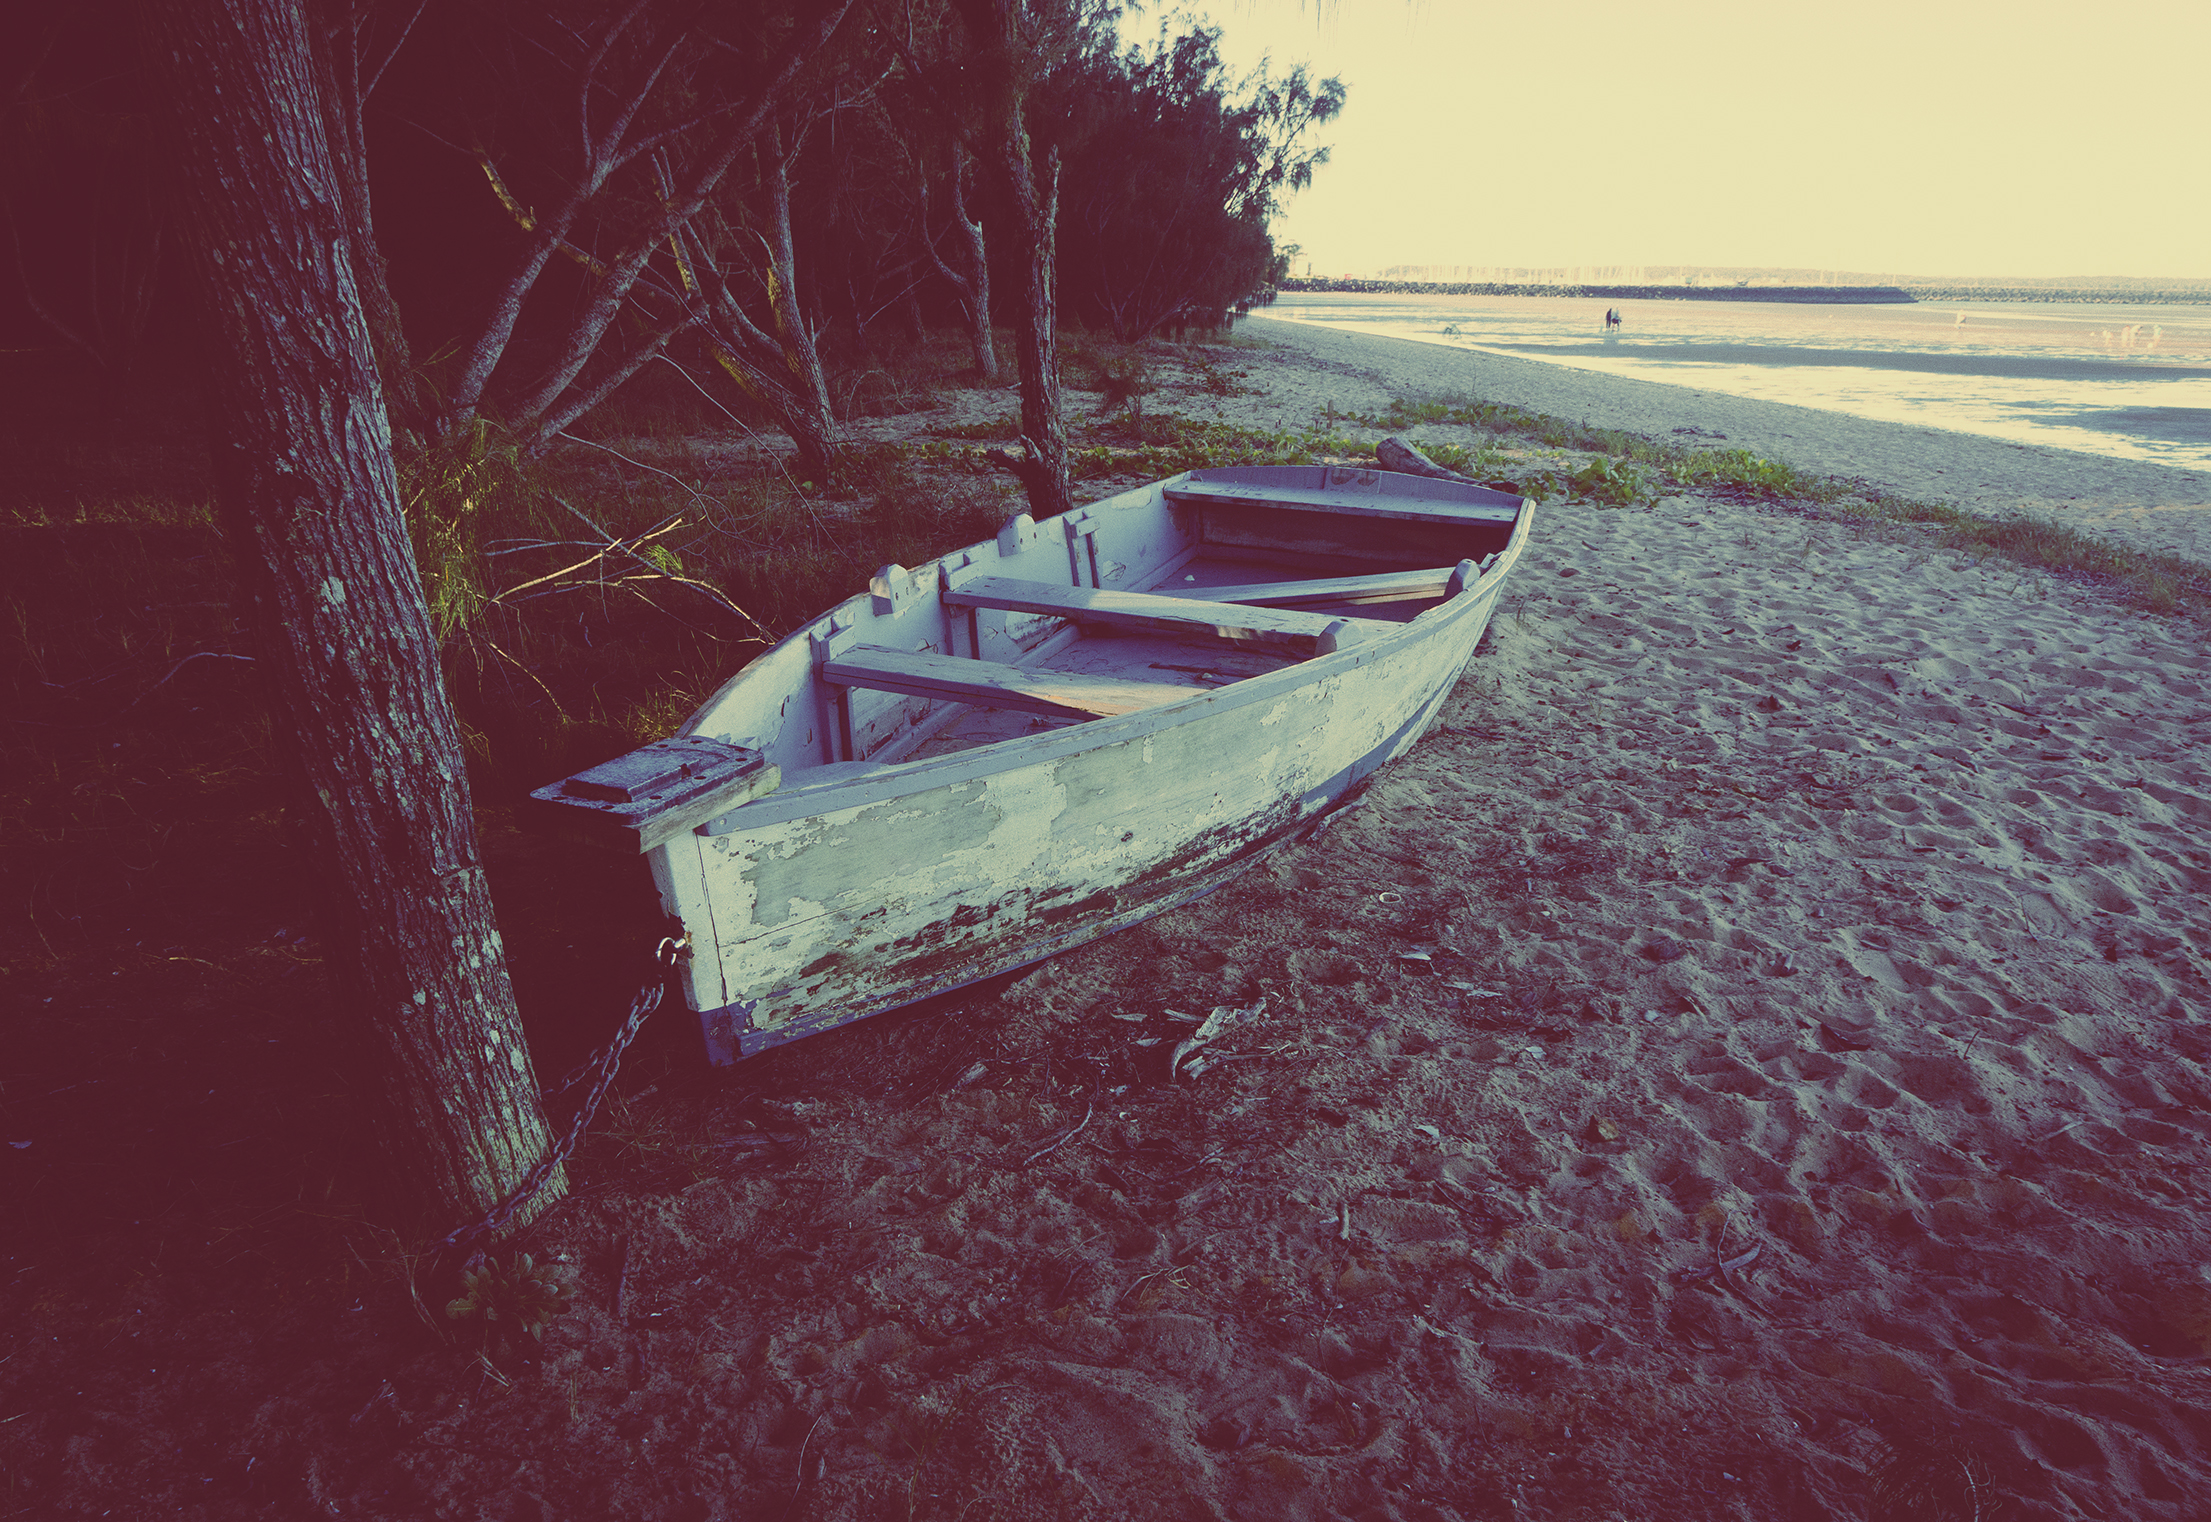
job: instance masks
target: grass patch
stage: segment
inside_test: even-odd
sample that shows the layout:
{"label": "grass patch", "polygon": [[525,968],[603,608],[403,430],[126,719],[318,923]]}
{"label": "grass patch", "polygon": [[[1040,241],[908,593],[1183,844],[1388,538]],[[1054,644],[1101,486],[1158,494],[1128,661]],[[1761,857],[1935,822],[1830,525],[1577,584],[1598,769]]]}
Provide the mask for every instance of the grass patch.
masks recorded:
{"label": "grass patch", "polygon": [[[1153,480],[1188,470],[1234,465],[1294,465],[1373,456],[1373,443],[1332,428],[1264,430],[1164,413],[1079,421],[1070,430],[1070,475],[1077,481],[1134,476]],[[942,429],[937,438],[875,448],[878,469],[936,465],[1003,479],[1004,469],[989,457],[989,448],[1019,441],[1019,422],[1006,418]]]}
{"label": "grass patch", "polygon": [[1075,449],[1072,468],[1077,479],[1134,475],[1152,480],[1189,470],[1230,466],[1299,465],[1372,454],[1372,445],[1346,433],[1327,428],[1268,430],[1186,418],[1175,414],[1159,414],[1146,419],[1143,438],[1129,447],[1099,440]]}
{"label": "grass patch", "polygon": [[[404,465],[401,494],[478,793],[491,803],[667,732],[767,644],[853,592],[886,560],[912,564],[989,535],[1022,504],[1004,473],[890,444],[855,448],[838,495],[801,492],[771,466],[722,463],[691,439],[622,436],[618,456],[592,440],[526,461],[491,430],[480,430]],[[48,498],[0,510],[0,616],[12,647],[0,683],[10,721],[0,733],[20,776],[52,771],[53,736],[82,733],[118,744],[131,733],[189,728],[217,753],[263,752],[268,724],[249,632],[234,616],[242,582],[206,500],[124,490],[103,500]]]}
{"label": "grass patch", "polygon": [[[1513,479],[1532,495],[1562,495],[1624,506],[1678,489],[1728,491],[1775,500],[1830,501],[1847,494],[1855,484],[1829,481],[1743,449],[1713,449],[1578,423],[1510,405],[1460,397],[1421,400],[1399,398],[1377,413],[1347,415],[1346,421],[1395,433],[1430,424],[1483,429],[1519,448],[1533,447],[1600,455],[1605,463],[1587,462],[1575,470],[1552,473],[1526,470]],[[1420,446],[1440,463],[1479,477],[1487,472],[1444,459],[1452,445]],[[1518,456],[1476,454],[1477,464],[1495,460],[1518,462]]]}
{"label": "grass patch", "polygon": [[2211,619],[2211,566],[2183,557],[2135,549],[2025,513],[1990,518],[1948,503],[1923,501],[1880,491],[1862,480],[1819,475],[1742,448],[1710,448],[1576,423],[1504,404],[1456,397],[1396,400],[1379,412],[1329,418],[1395,432],[1429,424],[1480,428],[1518,444],[1587,452],[1596,457],[1571,470],[1536,465],[1496,447],[1422,443],[1419,447],[1446,467],[1531,496],[1561,496],[1626,506],[1674,490],[1698,491],[1745,500],[1788,502],[1837,520],[1934,531],[1938,548],[1983,558],[2000,558],[2024,569],[2113,588],[2128,604],[2146,612]]}
{"label": "grass patch", "polygon": [[2110,588],[2132,607],[2154,614],[2191,617],[2211,623],[2211,565],[2172,555],[2138,550],[2025,513],[1991,518],[1952,505],[1874,493],[1824,506],[1823,515],[1847,520],[1933,528],[1938,547],[1981,559],[1998,558],[2028,570]]}

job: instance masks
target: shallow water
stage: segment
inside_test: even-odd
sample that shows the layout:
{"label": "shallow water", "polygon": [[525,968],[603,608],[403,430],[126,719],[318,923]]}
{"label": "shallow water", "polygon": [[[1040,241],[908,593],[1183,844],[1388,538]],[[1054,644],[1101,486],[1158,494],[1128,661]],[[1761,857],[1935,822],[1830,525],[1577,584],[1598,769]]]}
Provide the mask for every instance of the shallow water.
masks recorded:
{"label": "shallow water", "polygon": [[1607,332],[1602,321],[1607,302],[1577,298],[1284,293],[1266,312],[1270,317],[1519,357],[1763,400],[2211,472],[2211,306],[2044,303],[1925,303],[1838,306],[1776,302],[1636,301],[1617,303],[1623,326]]}

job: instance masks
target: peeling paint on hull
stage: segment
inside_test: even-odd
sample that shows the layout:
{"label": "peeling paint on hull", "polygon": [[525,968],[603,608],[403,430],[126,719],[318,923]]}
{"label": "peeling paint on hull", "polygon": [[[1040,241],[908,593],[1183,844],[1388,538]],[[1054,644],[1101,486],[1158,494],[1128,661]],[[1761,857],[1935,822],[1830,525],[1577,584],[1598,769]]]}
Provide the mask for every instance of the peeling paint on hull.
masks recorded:
{"label": "peeling paint on hull", "polygon": [[[905,956],[897,985],[845,993],[846,1002],[821,1002],[793,1009],[779,1024],[758,998],[699,1014],[710,1060],[723,1065],[786,1042],[1013,972],[1189,903],[1216,891],[1360,788],[1373,773],[1412,744],[1440,706],[1445,689],[1395,735],[1287,806],[1279,805],[1242,831],[1191,842],[1180,861],[1162,865],[1119,891],[1101,890],[1060,906],[1032,909],[1022,935],[993,934],[1003,903],[981,910],[963,903],[940,924],[891,948],[892,957]],[[973,927],[984,933],[978,938],[953,937]],[[1046,900],[1072,892],[1064,887]]]}

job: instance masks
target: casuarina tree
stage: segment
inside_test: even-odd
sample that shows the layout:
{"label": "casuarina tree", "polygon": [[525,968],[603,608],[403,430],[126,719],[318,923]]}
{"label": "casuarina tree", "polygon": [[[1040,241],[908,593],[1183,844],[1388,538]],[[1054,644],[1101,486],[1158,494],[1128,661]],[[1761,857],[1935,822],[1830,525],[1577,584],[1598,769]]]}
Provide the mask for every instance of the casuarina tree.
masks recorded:
{"label": "casuarina tree", "polygon": [[[225,528],[250,583],[259,654],[320,873],[332,985],[324,1018],[376,1119],[400,1225],[451,1225],[483,1214],[515,1190],[550,1147],[481,862],[459,730],[440,677],[436,642],[401,512],[387,416],[353,262],[346,201],[327,135],[329,70],[318,66],[302,6],[282,0],[144,0],[141,15],[178,165],[179,225],[208,328],[219,498]],[[560,1198],[565,1183],[555,1169],[517,1220]]]}

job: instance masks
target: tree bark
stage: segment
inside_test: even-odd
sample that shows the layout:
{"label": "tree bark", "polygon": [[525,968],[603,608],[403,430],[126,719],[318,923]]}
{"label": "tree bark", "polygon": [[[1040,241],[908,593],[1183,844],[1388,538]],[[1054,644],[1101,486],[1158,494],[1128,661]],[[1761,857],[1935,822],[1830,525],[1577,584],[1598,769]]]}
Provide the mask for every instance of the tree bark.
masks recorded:
{"label": "tree bark", "polygon": [[[420,378],[390,285],[387,264],[375,240],[364,114],[367,96],[404,40],[413,16],[382,58],[364,58],[371,8],[367,0],[331,0],[321,27],[321,62],[326,70],[321,95],[340,221],[394,432],[421,437],[428,423]],[[363,61],[369,65],[370,77],[363,80]]]}
{"label": "tree bark", "polygon": [[764,166],[770,213],[763,237],[766,245],[768,298],[790,391],[800,406],[785,412],[784,419],[808,467],[825,483],[838,466],[835,424],[815,327],[809,325],[799,299],[797,260],[792,228],[790,166],[799,148],[796,142],[786,154],[780,131],[774,133],[768,146],[773,160]]}
{"label": "tree bark", "polygon": [[1475,485],[1481,484],[1473,478],[1439,465],[1415,447],[1393,436],[1380,441],[1376,448],[1377,459],[1382,468],[1395,472]]}
{"label": "tree bark", "polygon": [[978,379],[982,385],[995,385],[999,377],[991,321],[990,277],[984,229],[967,211],[965,190],[968,156],[963,146],[955,142],[953,150],[952,227],[961,240],[965,271],[956,270],[940,254],[928,225],[926,169],[918,171],[922,202],[922,239],[933,264],[956,292],[967,325]]}
{"label": "tree bark", "polygon": [[799,299],[788,170],[797,147],[785,154],[779,130],[762,158],[762,175],[769,199],[767,225],[759,234],[762,265],[758,273],[765,292],[771,331],[755,324],[733,292],[722,254],[738,241],[717,216],[710,232],[697,221],[675,230],[670,239],[685,306],[706,336],[715,359],[740,388],[773,411],[797,447],[799,469],[810,483],[827,484],[841,469],[841,446],[816,335]]}
{"label": "tree bark", "polygon": [[1041,520],[1072,508],[1067,437],[1056,351],[1056,229],[1060,165],[1056,153],[1047,151],[1042,186],[1035,172],[1027,130],[1017,119],[1006,145],[1006,166],[1024,255],[1022,301],[1016,316],[1017,367],[1021,383],[1023,442],[1028,455],[1015,467],[1030,497],[1032,517]]}
{"label": "tree bark", "polygon": [[[386,410],[358,290],[310,38],[301,7],[278,0],[143,0],[141,14],[180,158],[181,221],[217,355],[211,371],[223,520],[251,583],[262,665],[290,748],[323,879],[334,1027],[377,1119],[398,1224],[437,1230],[479,1217],[515,1188],[550,1147],[478,849],[459,733],[439,672],[438,651],[401,513]],[[565,1181],[556,1171],[516,1224],[560,1198]]]}
{"label": "tree bark", "polygon": [[1047,148],[1041,165],[1026,120],[1031,39],[1023,37],[1023,7],[1018,0],[957,0],[969,32],[972,65],[984,99],[984,139],[1013,214],[1015,239],[1023,257],[1020,301],[1016,311],[1016,358],[1021,390],[1024,457],[996,454],[1021,480],[1031,501],[1031,515],[1039,520],[1065,512],[1072,506],[1067,442],[1056,353],[1056,231],[1059,183],[1058,154]]}

